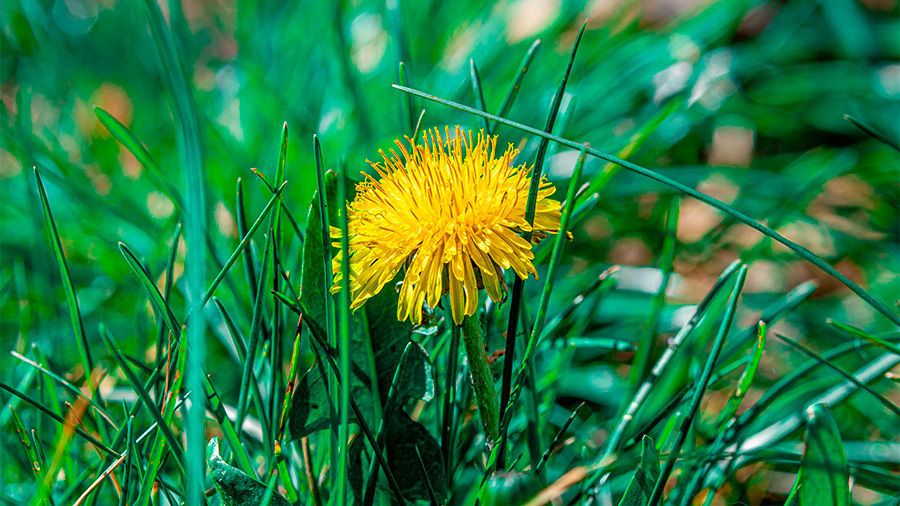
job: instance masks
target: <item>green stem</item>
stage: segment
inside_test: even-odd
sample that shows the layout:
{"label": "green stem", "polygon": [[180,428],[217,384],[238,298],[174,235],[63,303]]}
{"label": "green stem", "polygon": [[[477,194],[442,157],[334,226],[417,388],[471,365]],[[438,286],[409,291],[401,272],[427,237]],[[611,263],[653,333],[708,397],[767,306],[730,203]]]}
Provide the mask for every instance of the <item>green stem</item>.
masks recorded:
{"label": "green stem", "polygon": [[476,316],[465,316],[462,325],[462,335],[471,373],[480,415],[489,446],[493,445],[499,437],[499,406],[492,375],[487,362],[487,357],[481,328]]}

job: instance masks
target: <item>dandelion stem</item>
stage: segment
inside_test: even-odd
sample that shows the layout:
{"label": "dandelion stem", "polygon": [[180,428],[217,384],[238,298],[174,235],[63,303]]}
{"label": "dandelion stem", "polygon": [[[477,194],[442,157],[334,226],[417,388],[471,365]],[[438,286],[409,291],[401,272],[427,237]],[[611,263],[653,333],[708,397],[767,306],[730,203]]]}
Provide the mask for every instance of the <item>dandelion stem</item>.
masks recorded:
{"label": "dandelion stem", "polygon": [[499,406],[492,375],[488,366],[482,330],[476,316],[465,316],[462,325],[462,335],[472,377],[480,415],[489,446],[494,444],[497,440],[499,435]]}

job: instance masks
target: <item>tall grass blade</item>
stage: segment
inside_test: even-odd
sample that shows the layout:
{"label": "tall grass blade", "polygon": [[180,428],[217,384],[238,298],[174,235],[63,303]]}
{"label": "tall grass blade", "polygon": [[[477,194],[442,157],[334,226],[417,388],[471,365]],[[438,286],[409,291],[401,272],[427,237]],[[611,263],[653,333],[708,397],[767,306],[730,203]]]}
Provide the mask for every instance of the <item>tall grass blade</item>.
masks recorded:
{"label": "tall grass blade", "polygon": [[[476,65],[473,59],[470,58],[470,78],[475,100],[475,107],[483,111],[487,111],[480,76]],[[490,126],[487,119],[483,117],[480,117],[480,121],[486,137],[491,135]]]}
{"label": "tall grass blade", "polygon": [[[507,410],[511,409],[510,400],[512,385],[512,374],[516,356],[515,352],[524,284],[524,280],[515,275],[510,305],[506,341],[506,349],[500,396],[500,407],[501,419],[505,418]],[[544,138],[539,145],[534,164],[530,175],[531,179],[525,211],[525,220],[529,225],[533,224],[536,209],[537,197],[542,175],[542,169],[550,139]],[[574,62],[577,50],[587,24],[585,20],[579,31],[571,50],[567,67],[551,103],[549,114],[543,132],[552,132]],[[506,456],[506,429],[502,429],[500,433],[498,462],[505,468]],[[531,242],[533,232],[527,231],[522,234],[526,241]]]}
{"label": "tall grass blade", "polygon": [[33,170],[42,206],[49,239],[59,271],[67,303],[70,320],[75,337],[76,343],[84,370],[84,374],[88,381],[92,391],[96,391],[96,386],[91,383],[91,373],[94,368],[94,363],[83,326],[83,322],[81,313],[63,248],[57,227],[51,211],[49,201],[42,181],[36,166]]}

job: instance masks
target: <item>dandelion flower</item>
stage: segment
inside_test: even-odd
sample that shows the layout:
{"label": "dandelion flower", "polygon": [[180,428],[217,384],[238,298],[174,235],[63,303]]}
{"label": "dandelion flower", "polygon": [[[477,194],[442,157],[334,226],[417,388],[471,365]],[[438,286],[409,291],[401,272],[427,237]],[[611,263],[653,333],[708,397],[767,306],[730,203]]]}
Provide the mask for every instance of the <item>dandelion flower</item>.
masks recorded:
{"label": "dandelion flower", "polygon": [[[560,203],[549,198],[554,192],[553,186],[543,178],[540,183],[533,229],[524,218],[532,170],[524,164],[512,166],[518,151],[510,144],[501,157],[496,156],[497,138],[479,133],[474,143],[471,132],[463,132],[457,126],[454,137],[447,128],[443,139],[438,128],[423,134],[423,142],[417,143],[407,137],[410,148],[395,140],[403,159],[391,148],[389,156],[382,151],[383,163],[368,162],[381,178],[368,177],[356,187],[356,197],[348,207],[351,309],[360,307],[405,268],[404,279],[399,290],[398,319],[421,323],[423,306],[436,307],[442,295],[448,294],[454,322],[460,324],[465,316],[474,314],[479,301],[479,288],[483,287],[490,298],[497,302],[501,301],[505,287],[502,277],[504,271],[511,268],[523,280],[530,274],[538,276],[533,264],[532,245],[518,234],[532,230],[534,241],[559,230]],[[340,290],[342,255],[339,251],[333,260],[334,284],[332,294]],[[332,239],[340,239],[340,229],[331,228]]]}

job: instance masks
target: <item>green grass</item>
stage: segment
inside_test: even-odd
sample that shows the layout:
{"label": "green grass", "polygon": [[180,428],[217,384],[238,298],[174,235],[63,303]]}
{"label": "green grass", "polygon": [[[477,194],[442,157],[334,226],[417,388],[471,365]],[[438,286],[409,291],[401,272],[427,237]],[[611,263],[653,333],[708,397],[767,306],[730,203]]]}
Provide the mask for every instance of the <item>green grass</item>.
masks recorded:
{"label": "green grass", "polygon": [[[0,94],[0,504],[491,504],[644,505],[799,504],[898,505],[900,317],[900,215],[898,6],[890,2],[715,2],[668,13],[665,3],[546,2],[547,12],[528,2],[335,2],[291,4],[149,2],[104,5],[16,0],[2,3]],[[353,313],[346,289],[332,295],[331,257],[348,242],[332,245],[330,226],[347,232],[343,201],[352,198],[361,172],[399,137],[454,125],[487,131],[522,148],[519,158],[553,181],[564,207],[561,227],[574,235],[547,238],[534,249],[539,279],[506,279],[511,291],[503,304],[488,303],[466,324],[483,333],[488,355],[505,348],[506,355],[481,372],[496,390],[497,441],[488,443],[460,330],[440,308],[421,326],[397,321],[393,282]]]}

